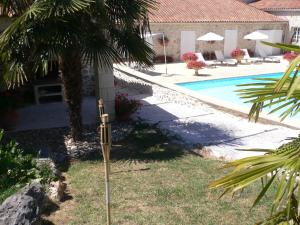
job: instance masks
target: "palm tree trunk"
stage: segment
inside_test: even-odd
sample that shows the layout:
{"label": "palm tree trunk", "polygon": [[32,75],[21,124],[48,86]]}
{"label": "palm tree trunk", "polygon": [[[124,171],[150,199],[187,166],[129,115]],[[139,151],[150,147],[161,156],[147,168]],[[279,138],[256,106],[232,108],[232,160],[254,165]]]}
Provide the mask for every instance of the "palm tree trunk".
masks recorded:
{"label": "palm tree trunk", "polygon": [[65,99],[68,105],[71,130],[71,135],[74,141],[81,140],[82,136],[82,118],[81,114],[82,98],[82,75],[81,71],[82,67],[81,61],[81,57],[79,52],[75,50],[72,50],[67,53],[61,56],[59,61],[60,69],[62,73],[62,79],[64,87],[65,93]]}

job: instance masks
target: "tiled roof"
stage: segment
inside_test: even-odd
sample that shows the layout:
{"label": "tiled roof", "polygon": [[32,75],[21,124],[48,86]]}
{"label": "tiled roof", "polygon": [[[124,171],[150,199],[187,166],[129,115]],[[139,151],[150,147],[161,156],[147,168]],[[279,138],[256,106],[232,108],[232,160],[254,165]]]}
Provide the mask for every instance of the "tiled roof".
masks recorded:
{"label": "tiled roof", "polygon": [[155,23],[184,23],[219,22],[270,22],[285,21],[278,17],[262,11],[251,6],[235,0],[168,0],[156,0],[159,4],[156,9],[150,17],[150,22]]}
{"label": "tiled roof", "polygon": [[300,0],[261,0],[250,4],[253,6],[259,9],[265,10],[269,10],[292,9],[299,9],[300,11]]}

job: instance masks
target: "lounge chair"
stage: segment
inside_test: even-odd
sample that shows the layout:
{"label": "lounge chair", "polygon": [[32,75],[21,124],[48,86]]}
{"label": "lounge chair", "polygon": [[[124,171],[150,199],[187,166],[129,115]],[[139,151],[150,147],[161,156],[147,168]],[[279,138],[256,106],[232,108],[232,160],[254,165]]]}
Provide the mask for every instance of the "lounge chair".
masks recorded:
{"label": "lounge chair", "polygon": [[276,63],[280,63],[280,59],[277,58],[272,56],[268,56],[264,50],[260,48],[259,47],[258,52],[259,56],[261,57],[263,62],[269,62]]}
{"label": "lounge chair", "polygon": [[195,53],[198,58],[197,61],[201,61],[205,62],[205,64],[209,67],[216,67],[216,63],[211,61],[206,61],[203,56],[201,52],[197,53]]}
{"label": "lounge chair", "polygon": [[221,63],[221,64],[230,65],[237,65],[237,61],[234,59],[225,59],[224,54],[221,52],[223,51],[217,50],[215,51],[215,55],[217,59],[217,61]]}
{"label": "lounge chair", "polygon": [[244,60],[245,60],[247,64],[248,62],[251,63],[257,63],[262,61],[258,58],[250,57],[249,53],[247,49],[240,49],[245,52]]}

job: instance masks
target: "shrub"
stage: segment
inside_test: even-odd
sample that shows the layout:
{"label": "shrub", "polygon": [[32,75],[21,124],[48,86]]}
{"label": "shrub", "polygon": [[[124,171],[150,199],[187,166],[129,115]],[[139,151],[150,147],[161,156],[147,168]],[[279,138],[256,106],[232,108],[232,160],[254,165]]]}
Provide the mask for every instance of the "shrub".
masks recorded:
{"label": "shrub", "polygon": [[10,130],[15,125],[18,115],[16,111],[15,110],[17,107],[17,103],[16,99],[10,91],[3,91],[5,92],[0,92],[0,128],[7,130]]}
{"label": "shrub", "polygon": [[36,163],[32,156],[24,153],[19,144],[12,140],[6,144],[3,143],[3,137],[4,133],[2,129],[0,132],[0,190],[2,190],[17,184],[23,184],[28,182],[32,179],[36,179],[40,178],[43,183],[49,180],[51,176],[50,168],[44,168],[46,167],[41,168],[37,167]]}
{"label": "shrub", "polygon": [[187,63],[191,61],[197,61],[198,58],[196,54],[192,52],[186,52],[188,53],[184,53],[181,58],[185,63]]}
{"label": "shrub", "polygon": [[283,58],[290,62],[294,60],[298,55],[297,53],[296,55],[296,53],[292,51],[293,52],[286,52],[283,56]]}
{"label": "shrub", "polygon": [[142,105],[140,101],[139,100],[131,99],[128,98],[128,94],[124,93],[120,93],[116,95],[115,102],[116,119],[120,121],[124,121],[129,119],[131,114],[132,114],[138,110],[141,106]]}
{"label": "shrub", "polygon": [[[154,63],[165,63],[165,56],[163,55],[159,55],[154,58]],[[174,62],[174,58],[171,56],[166,56],[166,59],[167,63],[171,63]]]}
{"label": "shrub", "polygon": [[231,57],[238,60],[243,58],[245,56],[245,52],[239,48],[234,49],[231,53]]}

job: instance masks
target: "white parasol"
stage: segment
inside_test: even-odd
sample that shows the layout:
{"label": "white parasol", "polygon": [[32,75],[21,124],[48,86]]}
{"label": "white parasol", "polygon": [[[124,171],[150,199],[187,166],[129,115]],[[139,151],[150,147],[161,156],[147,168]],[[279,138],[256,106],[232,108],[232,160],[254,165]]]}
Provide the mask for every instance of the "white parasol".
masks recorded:
{"label": "white parasol", "polygon": [[197,40],[202,41],[220,41],[224,40],[224,37],[220,35],[216,34],[212,32],[210,32],[206,34],[197,38]]}
{"label": "white parasol", "polygon": [[251,33],[245,36],[244,35],[244,39],[251,40],[263,40],[268,39],[268,35],[262,33],[258,31],[255,31]]}

